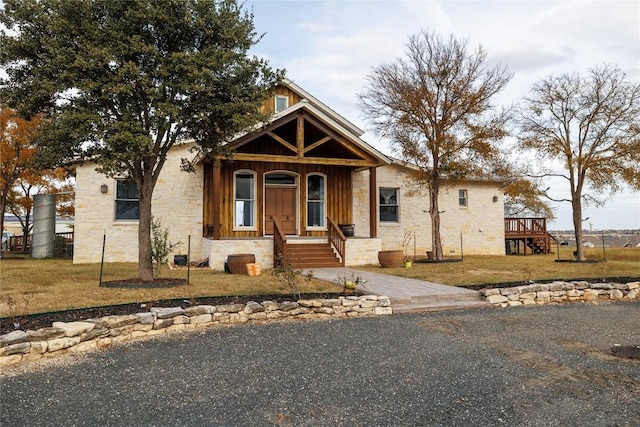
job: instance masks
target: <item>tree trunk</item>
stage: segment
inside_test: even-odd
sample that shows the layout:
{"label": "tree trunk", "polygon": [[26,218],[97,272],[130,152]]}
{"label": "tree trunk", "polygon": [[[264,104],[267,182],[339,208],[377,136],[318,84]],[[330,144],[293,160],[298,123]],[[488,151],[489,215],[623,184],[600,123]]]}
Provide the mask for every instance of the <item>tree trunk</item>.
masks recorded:
{"label": "tree trunk", "polygon": [[576,259],[579,261],[583,261],[585,260],[583,244],[582,219],[582,212],[580,195],[574,194],[572,197],[572,204],[573,218],[574,232],[576,243]]}
{"label": "tree trunk", "polygon": [[438,202],[439,188],[439,183],[432,183],[429,190],[430,202],[430,209],[429,211],[431,219],[432,235],[432,247],[433,255],[435,260],[440,260],[444,259],[440,231],[440,215]]}
{"label": "tree trunk", "polygon": [[151,254],[151,238],[152,202],[153,184],[144,181],[139,188],[139,213],[138,236],[138,263],[139,279],[145,281],[149,281],[154,279],[153,266]]}

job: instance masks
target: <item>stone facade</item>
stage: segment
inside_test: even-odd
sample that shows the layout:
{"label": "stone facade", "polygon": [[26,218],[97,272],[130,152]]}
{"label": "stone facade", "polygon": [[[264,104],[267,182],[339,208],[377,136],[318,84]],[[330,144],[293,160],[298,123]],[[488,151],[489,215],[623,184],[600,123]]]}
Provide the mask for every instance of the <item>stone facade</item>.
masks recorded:
{"label": "stone facade", "polygon": [[617,300],[640,300],[640,282],[635,282],[623,284],[615,283],[590,283],[583,281],[565,282],[557,281],[547,284],[533,284],[522,286],[502,288],[488,288],[480,290],[482,298],[497,307],[507,307],[567,302]]}
{"label": "stone facade", "polygon": [[[96,172],[94,163],[86,162],[76,167],[76,184],[74,242],[74,263],[90,263],[99,262],[101,258],[103,235],[106,233],[105,262],[137,262],[138,250],[137,240],[138,221],[115,221],[115,196],[116,180]],[[169,240],[173,242],[181,242],[175,253],[187,253],[187,242],[191,234],[191,258],[195,260],[202,258],[203,176],[202,167],[197,167],[195,173],[187,173],[180,170],[181,158],[189,158],[194,156],[189,151],[191,144],[176,146],[167,158],[154,191],[152,207],[154,217],[160,219],[162,226],[169,229]],[[102,184],[107,184],[107,193],[100,193]]]}
{"label": "stone facade", "polygon": [[[152,205],[153,213],[169,231],[169,241],[181,243],[173,254],[187,254],[187,240],[191,235],[191,260],[209,258],[211,268],[221,270],[228,254],[250,253],[256,255],[256,262],[266,268],[273,267],[273,242],[271,238],[213,240],[202,238],[203,198],[203,167],[196,167],[195,174],[180,171],[181,158],[190,158],[190,144],[176,146],[168,156],[155,189]],[[353,220],[356,237],[348,239],[346,264],[351,266],[377,263],[377,251],[401,248],[405,229],[415,233],[417,258],[424,257],[427,250],[431,250],[431,229],[428,208],[428,196],[423,192],[414,192],[403,168],[392,165],[377,168],[378,187],[398,188],[400,195],[399,207],[401,219],[396,223],[378,223],[378,238],[369,240],[369,170],[353,173]],[[137,262],[137,221],[115,220],[115,196],[116,180],[97,173],[95,163],[87,162],[76,167],[76,203],[74,257],[74,263],[100,262],[103,232],[106,236],[105,262]],[[441,215],[443,249],[446,256],[458,256],[461,250],[460,234],[462,234],[464,254],[504,255],[503,195],[499,183],[491,181],[466,181],[444,190],[440,198],[440,209],[446,211]],[[465,189],[468,193],[468,206],[462,209],[458,204],[458,189]],[[107,185],[107,193],[101,193],[100,186]],[[413,256],[413,241],[408,251]]]}
{"label": "stone facade", "polygon": [[245,304],[205,305],[185,307],[151,308],[149,312],[145,312],[129,315],[113,315],[73,322],[54,322],[53,326],[32,331],[23,331],[19,330],[0,336],[0,366],[3,366],[58,356],[70,352],[80,352],[104,348],[134,339],[155,336],[170,332],[231,324],[282,319],[321,319],[348,318],[375,315],[391,315],[392,311],[389,298],[385,296],[368,295],[341,297],[333,299],[306,299],[285,302],[265,301],[261,303],[251,301]]}
{"label": "stone facade", "polygon": [[[455,256],[461,253],[461,233],[464,254],[489,255],[505,255],[504,230],[504,213],[503,194],[500,183],[495,181],[469,180],[443,188],[439,201],[441,213],[441,232],[443,248],[445,256]],[[382,250],[401,249],[405,230],[415,232],[417,258],[424,257],[426,251],[431,250],[431,226],[428,194],[426,190],[419,190],[411,183],[405,169],[396,165],[389,165],[377,169],[377,180],[378,188],[397,188],[399,192],[399,221],[392,223],[378,222],[378,236],[382,241]],[[369,237],[369,171],[362,171],[353,175],[353,209],[356,226],[356,236]],[[458,190],[467,190],[468,202],[466,207],[459,206]],[[408,253],[413,256],[413,240]]]}

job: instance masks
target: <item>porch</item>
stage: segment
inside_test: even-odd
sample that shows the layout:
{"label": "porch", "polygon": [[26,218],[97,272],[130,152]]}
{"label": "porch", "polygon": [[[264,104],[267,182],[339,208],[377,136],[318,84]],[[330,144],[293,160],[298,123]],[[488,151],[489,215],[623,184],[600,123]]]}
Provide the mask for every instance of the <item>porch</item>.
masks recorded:
{"label": "porch", "polygon": [[551,241],[556,239],[552,235],[547,232],[546,222],[546,218],[504,218],[505,240],[506,254],[522,254],[526,256],[529,250],[529,254],[546,254],[551,253]]}
{"label": "porch", "polygon": [[267,269],[272,268],[278,253],[282,253],[282,247],[284,247],[284,256],[288,258],[296,268],[320,268],[327,267],[327,253],[317,248],[321,247],[330,248],[330,253],[334,260],[332,266],[354,266],[378,263],[377,254],[382,248],[382,240],[378,238],[358,237],[348,237],[341,241],[343,254],[330,243],[328,237],[304,236],[287,236],[283,239],[274,235],[269,235],[258,237],[233,237],[218,239],[202,238],[202,249],[203,257],[208,257],[210,267],[216,270],[223,270],[225,261],[230,254],[254,254],[257,263]]}

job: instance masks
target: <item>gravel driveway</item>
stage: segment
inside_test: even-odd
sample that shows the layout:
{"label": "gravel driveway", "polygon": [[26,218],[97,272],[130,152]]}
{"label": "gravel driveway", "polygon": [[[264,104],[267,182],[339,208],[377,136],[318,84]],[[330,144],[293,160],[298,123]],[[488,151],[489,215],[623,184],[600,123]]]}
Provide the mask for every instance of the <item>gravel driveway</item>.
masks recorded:
{"label": "gravel driveway", "polygon": [[5,370],[1,377],[1,426],[64,426],[220,425],[227,426],[415,426],[419,425],[474,426],[612,426],[640,426],[640,361],[610,356],[609,349],[615,345],[640,345],[640,303],[611,303],[488,309],[308,322],[285,322],[217,328],[132,343],[25,372]]}

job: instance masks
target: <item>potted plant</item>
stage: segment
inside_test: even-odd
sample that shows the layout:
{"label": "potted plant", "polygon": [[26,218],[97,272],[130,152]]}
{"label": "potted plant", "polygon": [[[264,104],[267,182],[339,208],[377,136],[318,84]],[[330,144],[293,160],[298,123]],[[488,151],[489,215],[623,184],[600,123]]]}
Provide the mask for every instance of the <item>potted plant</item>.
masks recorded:
{"label": "potted plant", "polygon": [[363,286],[366,281],[359,276],[356,276],[355,273],[351,273],[350,275],[340,276],[336,279],[336,283],[343,288],[345,295],[348,293],[352,293],[359,285]]}

